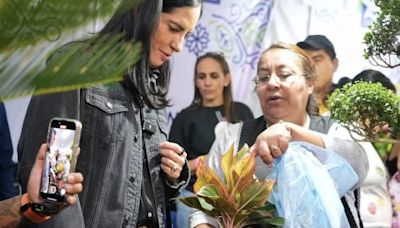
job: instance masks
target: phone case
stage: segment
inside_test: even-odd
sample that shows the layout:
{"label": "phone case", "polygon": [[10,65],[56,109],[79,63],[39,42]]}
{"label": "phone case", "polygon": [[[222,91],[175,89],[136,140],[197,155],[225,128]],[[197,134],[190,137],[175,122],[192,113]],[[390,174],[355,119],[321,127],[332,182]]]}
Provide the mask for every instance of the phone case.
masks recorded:
{"label": "phone case", "polygon": [[77,120],[64,118],[52,118],[49,124],[47,140],[48,146],[48,150],[46,153],[46,159],[42,179],[40,194],[44,199],[59,202],[63,202],[64,200],[65,191],[62,186],[65,178],[68,174],[75,171],[76,164],[79,153],[79,144],[82,126],[81,122]]}
{"label": "phone case", "polygon": [[53,117],[55,118],[52,118],[49,124],[48,131],[48,137],[50,134],[50,132],[53,120],[54,121],[64,121],[71,122],[75,124],[75,136],[73,142],[72,148],[73,152],[72,156],[70,160],[71,164],[69,172],[74,172],[76,167],[77,159],[79,155],[79,146],[81,135],[82,125],[80,121],[78,120],[66,118]]}

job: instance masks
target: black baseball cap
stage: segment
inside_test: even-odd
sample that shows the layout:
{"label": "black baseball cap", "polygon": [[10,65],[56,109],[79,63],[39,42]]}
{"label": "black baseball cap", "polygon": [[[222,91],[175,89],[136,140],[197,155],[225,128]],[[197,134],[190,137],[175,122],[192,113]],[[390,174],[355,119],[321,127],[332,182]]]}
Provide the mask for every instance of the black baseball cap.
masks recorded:
{"label": "black baseball cap", "polygon": [[306,50],[309,49],[322,49],[326,51],[327,53],[331,58],[331,59],[335,59],[336,57],[336,55],[334,47],[330,40],[325,36],[323,35],[309,35],[304,41],[300,42],[297,43],[297,46],[301,48]]}

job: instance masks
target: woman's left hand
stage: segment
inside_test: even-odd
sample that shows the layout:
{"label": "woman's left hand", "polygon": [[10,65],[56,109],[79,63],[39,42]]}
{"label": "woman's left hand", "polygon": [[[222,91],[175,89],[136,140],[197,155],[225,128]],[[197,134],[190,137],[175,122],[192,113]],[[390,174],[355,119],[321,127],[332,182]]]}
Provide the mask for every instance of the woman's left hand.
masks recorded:
{"label": "woman's left hand", "polygon": [[186,160],[187,154],[181,146],[175,143],[174,143],[166,141],[160,144],[161,158],[161,168],[167,176],[169,181],[172,183],[176,181],[179,177],[181,173]]}
{"label": "woman's left hand", "polygon": [[[47,144],[42,144],[36,157],[36,159],[30,174],[27,190],[29,199],[31,202],[40,203],[43,201],[40,197],[39,194],[41,180],[44,167],[45,159],[47,148]],[[63,183],[63,187],[66,191],[65,200],[65,204],[59,208],[62,209],[69,205],[75,204],[77,201],[77,194],[81,192],[83,188],[82,184],[84,179],[81,173],[73,172],[68,175]]]}
{"label": "woman's left hand", "polygon": [[269,127],[260,134],[253,145],[249,150],[257,154],[263,160],[265,164],[270,165],[273,163],[274,158],[281,156],[286,149],[291,138],[291,132],[287,128],[283,122],[278,123],[274,124]]}

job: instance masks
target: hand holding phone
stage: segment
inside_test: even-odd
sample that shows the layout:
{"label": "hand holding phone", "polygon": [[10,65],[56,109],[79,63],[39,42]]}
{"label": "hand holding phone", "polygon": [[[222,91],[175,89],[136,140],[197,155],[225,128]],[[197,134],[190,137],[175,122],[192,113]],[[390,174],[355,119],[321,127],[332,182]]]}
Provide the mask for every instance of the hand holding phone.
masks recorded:
{"label": "hand holding phone", "polygon": [[41,184],[40,195],[45,200],[57,202],[64,202],[65,190],[63,187],[65,179],[69,173],[74,171],[75,169],[77,158],[82,125],[78,120],[59,118],[53,118],[50,122],[48,132],[48,136],[47,140],[48,146],[48,150],[46,154],[44,171],[43,172]]}

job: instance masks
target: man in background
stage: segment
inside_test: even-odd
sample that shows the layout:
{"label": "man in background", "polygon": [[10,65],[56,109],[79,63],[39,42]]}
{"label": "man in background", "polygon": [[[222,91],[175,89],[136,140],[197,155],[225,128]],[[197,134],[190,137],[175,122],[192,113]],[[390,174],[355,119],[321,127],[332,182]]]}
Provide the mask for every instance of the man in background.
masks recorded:
{"label": "man in background", "polygon": [[316,77],[314,91],[318,99],[319,111],[321,115],[328,115],[329,111],[327,107],[327,97],[331,92],[334,87],[332,80],[334,72],[337,70],[338,64],[338,60],[336,56],[335,50],[333,45],[329,39],[323,35],[310,35],[303,41],[297,43],[297,47],[298,46],[307,52],[307,53],[312,59],[315,65]]}

